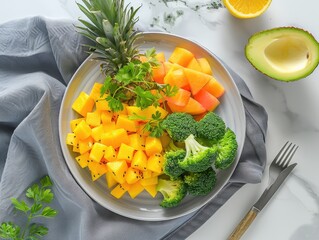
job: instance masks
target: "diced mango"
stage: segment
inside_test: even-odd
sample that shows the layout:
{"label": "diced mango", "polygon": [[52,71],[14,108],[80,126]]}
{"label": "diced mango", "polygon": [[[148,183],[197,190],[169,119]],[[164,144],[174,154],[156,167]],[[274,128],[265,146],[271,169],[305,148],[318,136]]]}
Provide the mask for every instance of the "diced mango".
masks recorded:
{"label": "diced mango", "polygon": [[132,115],[130,116],[137,115],[143,117],[147,120],[151,119],[153,114],[154,114],[158,111],[161,115],[161,118],[165,118],[167,116],[168,112],[164,109],[161,107],[156,107],[152,105],[144,109],[138,108],[140,107],[132,106],[128,106],[126,107],[127,111],[127,115]]}
{"label": "diced mango", "polygon": [[125,178],[126,172],[128,167],[126,161],[124,160],[116,160],[118,161],[113,161],[107,162],[107,166],[109,171],[113,174],[114,179],[119,183],[123,183],[125,182]]}
{"label": "diced mango", "polygon": [[70,121],[71,132],[72,131],[73,132],[76,126],[83,120],[85,120],[85,118],[76,118],[78,119],[74,119]]}
{"label": "diced mango", "polygon": [[106,150],[107,146],[106,146],[103,144],[96,142],[95,142],[92,147],[91,151],[90,152],[90,159],[96,162],[100,162],[104,155]]}
{"label": "diced mango", "polygon": [[97,180],[99,178],[108,171],[107,170],[106,164],[102,163],[98,163],[94,161],[90,161],[88,164],[88,167],[91,173],[91,177],[93,181]]}
{"label": "diced mango", "polygon": [[133,199],[141,193],[144,189],[144,187],[138,182],[135,183],[131,185],[130,186],[128,190],[128,192],[131,198]]}
{"label": "diced mango", "polygon": [[145,141],[145,151],[148,157],[149,156],[150,156],[157,153],[161,153],[163,149],[161,141],[159,138],[152,137],[148,136]]}
{"label": "diced mango", "polygon": [[127,170],[125,177],[125,179],[128,184],[132,184],[137,182],[138,181],[142,178],[142,173],[138,170],[131,167],[130,166]]}
{"label": "diced mango", "polygon": [[116,185],[117,183],[117,182],[113,176],[113,174],[109,171],[107,171],[106,174],[106,179],[107,185],[109,189]]}
{"label": "diced mango", "polygon": [[68,133],[66,139],[66,144],[69,145],[74,146],[78,141],[75,134],[73,133]]}
{"label": "diced mango", "polygon": [[108,104],[108,101],[104,98],[99,98],[101,99],[97,99],[95,102],[96,110],[101,111],[107,111],[111,110]]}
{"label": "diced mango", "polygon": [[202,72],[207,74],[212,75],[213,71],[212,73],[212,69],[207,59],[205,58],[198,58],[197,61],[199,64],[201,68],[201,70]]}
{"label": "diced mango", "polygon": [[87,152],[83,154],[78,156],[75,158],[78,163],[81,167],[82,168],[83,168],[87,167],[89,162],[90,162],[89,157],[89,152]]}
{"label": "diced mango", "polygon": [[101,123],[101,113],[98,111],[94,111],[92,112],[88,112],[86,116],[86,121],[90,126],[95,127],[100,125]]}
{"label": "diced mango", "polygon": [[104,132],[104,128],[103,125],[99,125],[99,126],[92,128],[91,133],[92,138],[93,136],[94,141],[99,142],[101,142],[101,137]]}
{"label": "diced mango", "polygon": [[87,152],[92,149],[93,144],[94,142],[94,140],[91,136],[85,139],[81,140],[78,141],[79,147],[79,153],[82,154],[86,153]]}
{"label": "diced mango", "polygon": [[186,49],[181,47],[176,47],[173,51],[170,57],[169,56],[169,61],[173,63],[176,63],[184,67],[186,67],[191,60],[194,56],[193,53]]}
{"label": "diced mango", "polygon": [[130,187],[129,184],[125,183],[121,184],[119,184],[111,191],[111,195],[112,195],[118,199],[122,197],[125,193],[126,192],[128,191]]}
{"label": "diced mango", "polygon": [[115,149],[119,147],[122,143],[127,144],[129,144],[129,140],[128,135],[126,130],[122,128],[118,129],[115,129],[109,132],[105,133],[102,134],[101,138],[101,142],[106,145],[109,146],[113,146]]}
{"label": "diced mango", "polygon": [[117,158],[120,160],[126,160],[127,162],[131,162],[133,158],[133,156],[135,149],[132,147],[126,144],[122,143],[121,144],[119,148]]}
{"label": "diced mango", "polygon": [[137,125],[136,121],[129,119],[130,118],[126,115],[119,115],[116,122],[116,127],[118,128],[122,128],[129,132],[136,132],[137,130]]}
{"label": "diced mango", "polygon": [[112,122],[113,114],[111,111],[101,111],[101,120],[102,124],[107,125],[105,124],[110,124]]}
{"label": "diced mango", "polygon": [[101,83],[95,82],[93,86],[89,95],[94,99],[95,102],[96,100],[101,98],[101,87],[104,85]]}
{"label": "diced mango", "polygon": [[72,105],[72,109],[81,115],[85,117],[87,113],[87,112],[91,112],[94,106],[94,101],[92,97],[91,97],[86,93],[82,91],[78,97],[76,99]]}
{"label": "diced mango", "polygon": [[117,152],[114,148],[113,146],[107,146],[106,150],[105,151],[104,158],[108,161],[113,161],[117,159]]}
{"label": "diced mango", "polygon": [[202,70],[200,65],[195,57],[193,57],[191,61],[188,63],[187,68],[193,69],[194,70],[199,71],[201,72]]}
{"label": "diced mango", "polygon": [[145,141],[146,137],[140,134],[136,133],[132,134],[131,134],[127,137],[129,137],[129,143],[128,145],[132,147],[136,150],[144,150],[145,148]]}
{"label": "diced mango", "polygon": [[143,171],[143,179],[151,178],[153,174],[154,173],[150,170],[147,170],[147,169]]}
{"label": "diced mango", "polygon": [[131,163],[131,166],[142,171],[145,171],[147,168],[147,157],[144,151],[141,150],[137,150],[134,155]]}
{"label": "diced mango", "polygon": [[79,140],[85,139],[89,137],[91,134],[91,130],[90,126],[86,123],[87,122],[83,120],[75,127],[74,132],[74,133]]}
{"label": "diced mango", "polygon": [[156,175],[155,177],[145,178],[144,180],[144,178],[140,180],[140,184],[145,187],[146,186],[152,185],[156,185],[158,182],[158,178]]}
{"label": "diced mango", "polygon": [[161,173],[163,172],[163,168],[164,158],[162,155],[157,153],[158,154],[154,154],[148,158],[147,163],[147,169],[160,174]]}
{"label": "diced mango", "polygon": [[155,185],[150,185],[144,186],[144,189],[154,198],[157,194],[157,184],[153,184]]}

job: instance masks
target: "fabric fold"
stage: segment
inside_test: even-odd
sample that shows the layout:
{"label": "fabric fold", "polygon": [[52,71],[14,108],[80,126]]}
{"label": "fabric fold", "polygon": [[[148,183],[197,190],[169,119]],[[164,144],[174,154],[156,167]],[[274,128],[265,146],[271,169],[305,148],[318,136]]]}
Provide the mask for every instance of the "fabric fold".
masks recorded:
{"label": "fabric fold", "polygon": [[102,207],[91,199],[75,181],[66,164],[59,144],[58,123],[59,108],[66,86],[76,70],[87,56],[82,45],[86,40],[75,31],[75,22],[50,20],[39,17],[33,17],[0,25],[0,177],[0,222],[9,221],[20,223],[24,220],[22,216],[15,214],[10,199],[11,197],[22,198],[27,187],[45,175],[49,175],[54,183],[53,191],[56,196],[52,206],[60,212],[53,220],[45,220],[41,222],[49,228],[49,233],[45,239],[95,240],[106,239],[184,239],[196,230],[211,216],[242,186],[246,183],[255,183],[260,182],[266,161],[265,138],[267,127],[267,114],[262,106],[254,102],[253,98],[243,80],[229,68],[230,73],[234,79],[243,99],[247,121],[247,131],[243,152],[238,165],[230,181],[214,199],[196,212],[176,219],[165,221],[150,222],[133,220],[116,214]]}

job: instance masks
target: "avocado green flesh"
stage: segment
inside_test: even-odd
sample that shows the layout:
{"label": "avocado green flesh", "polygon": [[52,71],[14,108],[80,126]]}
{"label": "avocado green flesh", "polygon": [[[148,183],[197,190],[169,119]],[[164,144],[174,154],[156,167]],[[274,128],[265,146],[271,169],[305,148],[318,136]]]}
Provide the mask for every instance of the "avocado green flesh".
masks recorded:
{"label": "avocado green flesh", "polygon": [[255,68],[270,77],[278,80],[289,81],[297,80],[306,76],[313,72],[319,62],[319,44],[311,34],[301,29],[290,27],[286,27],[282,28],[277,28],[264,31],[253,35],[246,46],[246,57]]}

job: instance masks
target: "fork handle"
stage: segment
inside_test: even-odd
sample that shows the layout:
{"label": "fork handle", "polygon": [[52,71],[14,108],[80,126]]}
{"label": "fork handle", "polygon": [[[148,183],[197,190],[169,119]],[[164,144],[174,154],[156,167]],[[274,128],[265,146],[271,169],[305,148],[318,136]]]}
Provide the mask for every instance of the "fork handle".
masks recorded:
{"label": "fork handle", "polygon": [[258,208],[252,207],[250,210],[241,221],[234,230],[228,238],[228,240],[239,240],[251,224],[254,220],[259,212]]}

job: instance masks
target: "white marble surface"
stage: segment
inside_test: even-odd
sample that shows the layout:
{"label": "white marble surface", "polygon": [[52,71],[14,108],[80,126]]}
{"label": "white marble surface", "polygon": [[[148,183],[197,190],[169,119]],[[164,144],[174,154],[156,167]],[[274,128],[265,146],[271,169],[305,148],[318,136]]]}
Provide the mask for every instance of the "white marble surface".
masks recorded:
{"label": "white marble surface", "polygon": [[[139,12],[140,22],[146,29],[158,28],[187,37],[200,43],[216,54],[235,70],[239,75],[245,79],[256,101],[263,105],[269,114],[269,126],[267,140],[267,151],[269,162],[286,140],[290,140],[300,146],[294,159],[298,165],[279,191],[260,214],[242,239],[249,240],[315,240],[319,239],[319,177],[318,173],[319,165],[319,93],[319,67],[310,76],[297,82],[287,83],[271,80],[257,72],[247,61],[244,54],[244,47],[248,38],[257,31],[280,26],[294,26],[304,28],[313,34],[315,38],[319,40],[318,24],[319,20],[319,2],[315,0],[300,1],[294,0],[287,0],[273,1],[266,13],[256,19],[242,20],[232,17],[225,8],[213,9],[207,9],[207,4],[213,3],[213,0],[192,1],[188,0],[155,1],[149,0],[140,1],[134,0],[131,4],[138,6],[143,3]],[[226,239],[233,229],[257,199],[267,184],[268,172],[266,169],[263,180],[260,184],[246,185],[231,198],[228,202],[199,229],[187,239],[196,240],[212,239],[221,240]],[[19,18],[38,15],[56,19],[66,18],[77,19],[81,14],[76,5],[74,0],[13,0],[7,1],[1,0],[0,23]],[[176,18],[171,18],[171,22],[164,21],[164,15],[173,14]],[[198,4],[199,9],[195,10]]]}

